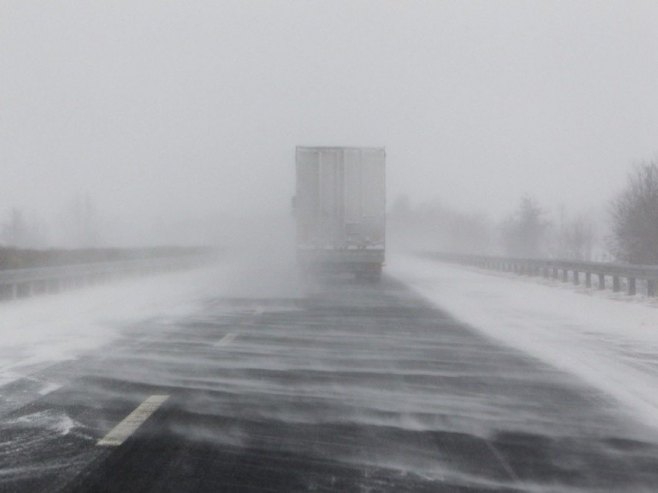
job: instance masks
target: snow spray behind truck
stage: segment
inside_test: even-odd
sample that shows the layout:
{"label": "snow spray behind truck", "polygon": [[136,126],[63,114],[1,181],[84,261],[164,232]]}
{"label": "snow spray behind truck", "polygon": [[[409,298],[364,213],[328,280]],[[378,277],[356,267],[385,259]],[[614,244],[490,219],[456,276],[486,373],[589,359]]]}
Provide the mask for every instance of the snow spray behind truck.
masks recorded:
{"label": "snow spray behind truck", "polygon": [[308,272],[354,273],[358,278],[376,280],[380,278],[385,255],[385,150],[381,148],[341,147],[296,147],[296,195],[294,202],[297,227],[297,258],[300,265]]}

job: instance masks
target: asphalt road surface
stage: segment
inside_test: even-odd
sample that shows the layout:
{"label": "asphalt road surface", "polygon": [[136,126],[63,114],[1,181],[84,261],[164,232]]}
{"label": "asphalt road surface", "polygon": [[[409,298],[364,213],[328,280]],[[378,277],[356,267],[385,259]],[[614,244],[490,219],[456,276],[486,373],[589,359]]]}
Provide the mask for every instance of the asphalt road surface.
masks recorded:
{"label": "asphalt road surface", "polygon": [[[610,400],[576,380],[525,355],[492,342],[440,310],[433,308],[396,281],[387,278],[379,285],[365,285],[339,280],[311,287],[303,298],[207,299],[193,316],[151,319],[125,329],[120,340],[81,359],[35,370],[28,376],[0,389],[0,491],[31,492],[242,492],[367,492],[658,491],[658,442],[655,432],[636,423]],[[58,389],[45,393],[44,386]]]}

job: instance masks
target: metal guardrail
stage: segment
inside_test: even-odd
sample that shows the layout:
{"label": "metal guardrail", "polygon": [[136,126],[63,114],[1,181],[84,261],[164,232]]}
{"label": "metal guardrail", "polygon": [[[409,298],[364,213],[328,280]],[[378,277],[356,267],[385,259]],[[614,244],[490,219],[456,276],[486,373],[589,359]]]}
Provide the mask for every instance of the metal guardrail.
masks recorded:
{"label": "metal guardrail", "polygon": [[132,276],[139,276],[194,267],[209,259],[202,256],[183,256],[181,257],[166,257],[125,261],[111,261],[99,263],[66,265],[62,266],[5,270],[0,270],[0,299],[11,299],[27,297],[37,294],[58,292],[62,290],[84,286]]}
{"label": "metal guardrail", "polygon": [[635,295],[638,291],[638,281],[644,284],[646,295],[651,296],[656,296],[658,283],[658,266],[652,265],[638,265],[615,263],[589,262],[551,259],[536,259],[444,253],[424,253],[423,256],[437,260],[505,272],[511,272],[523,275],[557,279],[579,285],[582,279],[587,287],[593,287],[593,277],[596,277],[596,286],[600,289],[610,288],[615,292],[621,292],[623,283],[628,295]]}

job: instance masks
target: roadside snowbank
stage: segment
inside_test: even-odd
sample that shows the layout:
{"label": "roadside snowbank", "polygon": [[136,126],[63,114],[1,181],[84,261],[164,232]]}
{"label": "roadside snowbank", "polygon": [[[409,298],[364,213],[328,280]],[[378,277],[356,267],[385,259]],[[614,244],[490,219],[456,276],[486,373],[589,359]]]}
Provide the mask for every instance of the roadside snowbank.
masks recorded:
{"label": "roadside snowbank", "polygon": [[84,352],[110,342],[119,335],[118,328],[123,324],[137,321],[146,317],[167,315],[172,316],[181,315],[194,308],[196,302],[223,287],[226,280],[226,266],[219,265],[209,268],[159,275],[138,279],[130,279],[82,289],[63,292],[55,295],[43,295],[25,299],[0,303],[0,386],[27,375],[40,368],[56,362],[75,358]]}
{"label": "roadside snowbank", "polygon": [[521,278],[504,276],[409,256],[397,255],[390,258],[386,270],[435,304],[486,335],[512,347],[519,349],[551,365],[578,377],[615,398],[643,422],[658,428],[658,308],[648,303],[633,303],[546,285]]}

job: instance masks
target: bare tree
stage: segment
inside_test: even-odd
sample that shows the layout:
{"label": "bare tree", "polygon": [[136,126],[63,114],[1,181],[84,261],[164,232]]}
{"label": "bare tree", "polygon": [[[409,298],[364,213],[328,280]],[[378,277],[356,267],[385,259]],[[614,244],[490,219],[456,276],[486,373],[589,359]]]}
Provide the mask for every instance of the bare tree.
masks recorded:
{"label": "bare tree", "polygon": [[0,231],[0,238],[6,245],[19,248],[34,248],[44,245],[44,233],[42,225],[35,214],[31,213],[26,216],[23,210],[15,207],[9,211],[7,218]]}
{"label": "bare tree", "polygon": [[80,194],[75,196],[68,206],[64,210],[61,216],[61,232],[63,243],[69,247],[82,248],[99,247],[99,239],[98,215],[89,194]]}
{"label": "bare tree", "polygon": [[19,208],[12,208],[9,212],[7,220],[3,227],[3,236],[9,246],[20,247],[24,246],[27,234],[27,228],[23,213]]}
{"label": "bare tree", "polygon": [[564,225],[561,234],[564,251],[564,257],[577,260],[591,260],[595,237],[594,233],[594,229],[591,223],[581,216],[570,221]]}
{"label": "bare tree", "polygon": [[595,248],[596,239],[595,228],[595,222],[591,215],[582,214],[575,217],[569,218],[562,207],[560,210],[558,225],[552,233],[554,234],[554,240],[553,255],[558,258],[586,261],[592,260],[593,253]]}
{"label": "bare tree", "polygon": [[545,253],[545,248],[544,242],[549,222],[544,218],[545,214],[543,210],[532,197],[526,196],[522,198],[516,211],[504,221],[501,229],[504,249],[508,255],[512,256],[528,258],[538,257]]}
{"label": "bare tree", "polygon": [[626,187],[613,203],[612,208],[612,248],[615,255],[618,259],[632,263],[653,264],[658,264],[658,166],[655,162],[639,164],[629,173]]}

